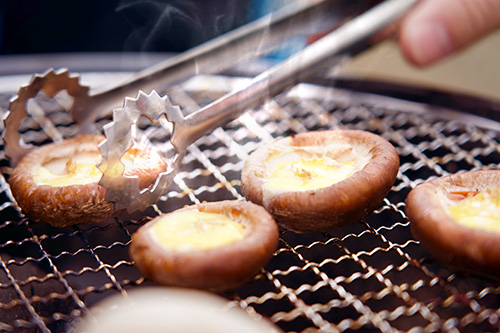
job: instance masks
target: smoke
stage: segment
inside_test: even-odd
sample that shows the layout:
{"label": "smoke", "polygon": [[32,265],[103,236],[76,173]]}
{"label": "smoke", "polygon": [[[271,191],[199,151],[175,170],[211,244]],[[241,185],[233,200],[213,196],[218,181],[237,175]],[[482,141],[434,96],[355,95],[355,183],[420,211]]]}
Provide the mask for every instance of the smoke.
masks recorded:
{"label": "smoke", "polygon": [[155,51],[172,51],[176,52],[183,51],[236,27],[246,22],[246,14],[249,1],[239,0],[207,0],[203,1],[173,0],[121,0],[115,11],[125,18],[132,28],[132,32],[125,41],[124,50]]}

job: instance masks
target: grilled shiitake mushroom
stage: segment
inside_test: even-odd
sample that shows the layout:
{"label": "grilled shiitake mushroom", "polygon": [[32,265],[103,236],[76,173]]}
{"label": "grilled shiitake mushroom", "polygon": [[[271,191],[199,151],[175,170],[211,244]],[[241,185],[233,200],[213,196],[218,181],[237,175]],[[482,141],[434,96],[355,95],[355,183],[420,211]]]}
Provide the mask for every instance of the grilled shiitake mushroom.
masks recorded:
{"label": "grilled shiitake mushroom", "polygon": [[372,212],[381,202],[390,190],[397,176],[399,165],[399,157],[394,147],[382,137],[368,132],[355,130],[330,130],[303,133],[276,140],[269,145],[261,147],[252,153],[244,165],[241,176],[241,189],[244,196],[249,200],[265,207],[274,217],[279,224],[285,228],[301,232],[308,231],[322,231],[343,226],[360,220]]}
{"label": "grilled shiitake mushroom", "polygon": [[[10,177],[9,181],[13,195],[21,208],[34,219],[44,221],[54,226],[58,227],[104,221],[119,214],[115,207],[114,203],[105,199],[106,190],[98,184],[102,174],[96,166],[101,156],[97,145],[105,138],[100,135],[80,135],[63,141],[42,146],[25,155],[14,169]],[[139,187],[144,188],[154,184],[159,174],[167,169],[167,165],[161,156],[153,150],[145,148],[130,148],[121,159],[125,166],[124,174],[128,176],[139,176]]]}
{"label": "grilled shiitake mushroom", "polygon": [[102,333],[119,332],[123,333],[140,332],[153,333],[157,332],[188,333],[198,332],[209,333],[233,332],[242,333],[278,333],[283,332],[268,319],[264,317],[257,318],[249,316],[247,312],[238,306],[230,306],[226,298],[209,292],[184,288],[149,286],[135,288],[128,290],[125,296],[119,293],[106,297],[91,308],[92,313],[82,318],[71,331],[75,333]]}
{"label": "grilled shiitake mushroom", "polygon": [[188,206],[167,214],[160,215],[144,225],[132,237],[130,255],[139,271],[146,277],[160,284],[173,286],[220,291],[237,287],[250,279],[269,261],[279,242],[279,232],[276,222],[265,209],[249,202],[234,200],[199,204]]}
{"label": "grilled shiitake mushroom", "polygon": [[455,269],[479,274],[500,276],[500,170],[484,170],[466,172],[437,178],[420,184],[411,191],[406,200],[406,212],[409,218],[412,233],[430,253],[443,263]]}

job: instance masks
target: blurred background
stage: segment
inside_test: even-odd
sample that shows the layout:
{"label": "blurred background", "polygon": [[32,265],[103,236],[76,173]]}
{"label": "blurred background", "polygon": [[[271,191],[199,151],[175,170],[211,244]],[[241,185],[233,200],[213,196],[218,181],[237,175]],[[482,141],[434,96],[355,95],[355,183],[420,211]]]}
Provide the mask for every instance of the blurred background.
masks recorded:
{"label": "blurred background", "polygon": [[[155,53],[159,52],[176,53],[181,52],[223,33],[242,25],[292,1],[276,0],[76,0],[69,1],[52,0],[0,0],[0,75],[39,72],[50,66],[60,67],[65,66],[64,60],[69,54],[96,53]],[[402,58],[394,41],[388,41],[380,44],[340,68],[337,74],[361,79],[370,78],[415,84],[493,99],[500,99],[500,66],[498,62],[500,51],[500,33],[495,33],[465,52],[428,69],[416,69],[407,64]],[[118,56],[115,69],[119,69],[120,63]]]}
{"label": "blurred background", "polygon": [[180,52],[234,28],[254,18],[257,14],[253,12],[252,0],[210,0],[206,1],[164,0],[74,0],[70,1],[50,0],[17,0],[0,2],[0,53],[5,54],[79,52],[166,52]]}

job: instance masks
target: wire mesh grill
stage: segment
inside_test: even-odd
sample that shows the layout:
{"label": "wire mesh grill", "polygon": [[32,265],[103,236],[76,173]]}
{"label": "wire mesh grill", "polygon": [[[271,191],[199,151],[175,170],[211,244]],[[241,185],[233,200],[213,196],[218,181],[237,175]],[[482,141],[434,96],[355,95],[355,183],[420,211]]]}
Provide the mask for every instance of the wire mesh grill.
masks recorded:
{"label": "wire mesh grill", "polygon": [[[300,234],[282,230],[280,244],[271,261],[253,280],[240,288],[224,293],[231,305],[242,307],[251,316],[265,315],[284,331],[295,332],[338,331],[343,332],[358,330],[379,332],[404,331],[493,331],[499,328],[500,303],[498,282],[456,274],[435,261],[412,237],[404,210],[404,200],[409,191],[421,181],[450,173],[467,170],[496,168],[500,159],[498,131],[478,127],[471,123],[444,120],[434,115],[411,112],[412,103],[381,98],[372,103],[356,98],[355,94],[333,88],[303,84],[272,99],[260,108],[249,111],[238,119],[202,138],[191,146],[171,189],[159,202],[142,213],[122,216],[105,223],[56,229],[43,222],[35,223],[24,216],[12,198],[8,184],[9,166],[2,149],[0,159],[2,170],[0,193],[0,331],[69,331],[75,321],[86,315],[96,302],[108,296],[152,284],[142,278],[127,253],[131,235],[142,225],[161,212],[168,212],[188,204],[229,199],[244,199],[240,193],[240,172],[247,156],[260,145],[277,137],[313,130],[344,128],[367,130],[381,135],[395,146],[401,159],[400,171],[396,182],[381,206],[364,220],[338,230]],[[167,90],[172,101],[191,111],[217,98],[224,91],[213,91],[187,84]],[[23,122],[22,134],[25,141],[37,145],[53,141],[33,118]],[[63,112],[55,108],[46,116],[63,137],[74,135],[77,126]],[[4,114],[9,96],[5,95],[0,102]],[[111,119],[100,119],[97,126],[101,128]],[[155,138],[155,128],[150,128],[149,137]]]}

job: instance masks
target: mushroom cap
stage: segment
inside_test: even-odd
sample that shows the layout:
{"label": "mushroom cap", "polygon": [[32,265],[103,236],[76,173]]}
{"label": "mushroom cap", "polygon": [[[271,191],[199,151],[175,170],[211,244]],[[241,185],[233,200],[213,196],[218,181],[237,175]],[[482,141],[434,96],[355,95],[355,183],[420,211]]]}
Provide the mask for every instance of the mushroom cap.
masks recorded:
{"label": "mushroom cap", "polygon": [[406,199],[406,213],[410,221],[410,225],[413,236],[432,254],[440,261],[453,269],[487,275],[500,276],[500,233],[486,231],[480,228],[473,228],[461,225],[454,220],[448,212],[448,207],[454,203],[447,195],[453,192],[479,192],[500,188],[500,170],[482,170],[461,173],[438,178],[419,184],[409,193]]}
{"label": "mushroom cap", "polygon": [[199,290],[171,287],[148,286],[128,290],[125,296],[119,293],[107,297],[91,308],[91,315],[86,316],[76,323],[75,328],[72,332],[79,333],[89,332],[98,333],[121,332],[125,333],[136,332],[164,332],[187,333],[197,332],[212,333],[230,332],[247,333],[278,333],[283,332],[267,318],[263,317],[257,318],[249,316],[243,308],[228,305],[228,301],[225,297],[208,292]]}
{"label": "mushroom cap", "polygon": [[[229,200],[217,202],[203,203],[185,207],[170,213],[158,216],[140,228],[133,234],[130,249],[130,255],[139,271],[146,277],[159,284],[217,291],[222,291],[237,287],[246,282],[258,273],[261,268],[265,266],[278,246],[279,240],[279,232],[277,224],[269,213],[261,207],[249,202],[236,200]],[[179,250],[162,245],[155,238],[152,229],[156,223],[171,214],[181,214],[185,211],[195,211],[222,214],[237,222],[241,223],[246,227],[243,238],[229,244],[209,249],[199,249]]]}
{"label": "mushroom cap", "polygon": [[[25,155],[14,169],[9,179],[10,186],[14,197],[21,208],[29,215],[37,220],[44,221],[56,227],[64,227],[72,225],[93,223],[107,220],[118,215],[121,211],[116,210],[114,203],[105,199],[106,189],[95,182],[84,184],[61,186],[55,186],[39,184],[35,181],[34,176],[35,171],[42,166],[54,160],[70,158],[83,153],[100,154],[97,145],[104,140],[104,136],[83,134],[57,143],[53,143],[42,146]],[[140,185],[147,186],[156,180],[157,176],[166,169],[166,162],[155,152],[154,162],[147,166],[143,163],[139,168],[134,168],[132,163],[125,162],[126,166],[125,173],[129,175],[137,174],[140,178]],[[145,157],[153,154],[153,151],[139,149],[132,153]]]}
{"label": "mushroom cap", "polygon": [[[356,130],[328,130],[302,133],[276,140],[269,145],[261,147],[252,153],[244,165],[241,176],[241,189],[244,196],[249,200],[265,207],[274,217],[279,224],[288,229],[301,232],[308,231],[323,231],[339,227],[356,222],[367,216],[379,205],[390,190],[396,178],[399,168],[399,157],[394,147],[385,139],[375,134],[369,132]],[[267,161],[279,147],[290,147],[305,150],[309,147],[315,147],[316,151],[321,150],[324,155],[331,155],[334,159],[339,155],[360,162],[354,173],[347,178],[329,186],[312,190],[306,190],[288,191],[276,193],[266,193],[264,186],[268,171]],[[342,147],[342,151],[336,152],[336,144]],[[345,152],[345,146],[350,147]]]}

